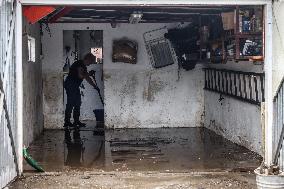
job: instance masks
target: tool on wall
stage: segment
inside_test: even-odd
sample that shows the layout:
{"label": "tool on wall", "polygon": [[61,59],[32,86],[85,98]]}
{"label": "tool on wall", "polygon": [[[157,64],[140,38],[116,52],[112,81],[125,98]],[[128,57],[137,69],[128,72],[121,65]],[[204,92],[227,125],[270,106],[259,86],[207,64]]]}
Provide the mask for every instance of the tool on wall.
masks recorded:
{"label": "tool on wall", "polygon": [[73,35],[75,46],[75,50],[72,52],[76,55],[75,56],[74,60],[77,61],[79,60],[79,55],[78,44],[78,40],[80,40],[80,36],[79,31],[74,31]]}
{"label": "tool on wall", "polygon": [[43,35],[43,27],[45,24],[45,28],[44,28],[46,32],[47,32],[50,37],[51,37],[51,31],[49,27],[48,22],[46,19],[42,19],[39,23],[40,23],[40,33],[42,37]]}
{"label": "tool on wall", "polygon": [[69,55],[71,48],[70,46],[66,46],[65,48],[66,56],[65,63],[63,68],[63,72],[68,73],[69,71],[70,66],[70,62]]}
{"label": "tool on wall", "polygon": [[90,33],[90,39],[92,40],[94,48],[95,47],[102,47],[103,45],[103,31],[101,30],[92,30]]}
{"label": "tool on wall", "polygon": [[41,36],[40,45],[40,55],[42,59],[43,57],[43,50],[42,39],[43,34],[43,30],[42,26],[43,28],[43,24],[44,23],[40,22],[40,38]]}

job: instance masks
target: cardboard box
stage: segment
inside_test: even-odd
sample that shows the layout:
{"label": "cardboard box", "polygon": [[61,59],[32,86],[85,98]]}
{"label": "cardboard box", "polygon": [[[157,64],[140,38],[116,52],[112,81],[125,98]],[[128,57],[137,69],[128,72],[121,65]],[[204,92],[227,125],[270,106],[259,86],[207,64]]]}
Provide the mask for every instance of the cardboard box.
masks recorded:
{"label": "cardboard box", "polygon": [[235,13],[233,12],[228,12],[224,13],[221,13],[223,25],[223,29],[226,30],[233,30],[235,25],[234,19]]}

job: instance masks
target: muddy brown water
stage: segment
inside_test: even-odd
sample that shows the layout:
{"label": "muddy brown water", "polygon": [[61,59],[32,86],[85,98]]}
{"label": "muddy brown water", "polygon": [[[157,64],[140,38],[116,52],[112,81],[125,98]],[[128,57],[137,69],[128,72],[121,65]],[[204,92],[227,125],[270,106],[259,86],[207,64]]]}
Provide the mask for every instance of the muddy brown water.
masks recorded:
{"label": "muddy brown water", "polygon": [[[89,124],[88,127],[80,130],[71,130],[67,131],[59,130],[47,130],[28,148],[29,152],[33,158],[41,164],[46,171],[61,171],[72,169],[86,171],[90,170],[113,171],[148,171],[171,172],[211,171],[222,170],[226,170],[234,172],[247,172],[251,171],[260,165],[262,159],[259,155],[231,142],[209,130],[204,128],[171,128],[149,129],[128,129],[106,130],[104,136],[99,135],[102,130],[94,128],[93,124]],[[25,163],[24,168],[25,172],[30,172],[34,170]]]}

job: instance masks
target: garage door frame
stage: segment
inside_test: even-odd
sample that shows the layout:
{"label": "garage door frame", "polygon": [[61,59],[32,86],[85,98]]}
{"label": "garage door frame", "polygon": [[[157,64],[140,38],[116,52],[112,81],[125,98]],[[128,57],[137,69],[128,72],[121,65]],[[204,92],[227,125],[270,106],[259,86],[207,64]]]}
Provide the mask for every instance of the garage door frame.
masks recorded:
{"label": "garage door frame", "polygon": [[[99,1],[91,0],[25,0],[19,0],[17,5],[16,36],[17,47],[16,52],[17,54],[16,58],[17,64],[17,78],[18,87],[17,89],[18,93],[17,97],[18,101],[18,118],[17,122],[18,126],[18,130],[17,137],[21,138],[18,151],[21,155],[23,140],[22,142],[23,134],[23,120],[22,116],[23,112],[23,84],[22,75],[23,77],[22,68],[22,6],[25,5],[66,5],[83,6],[98,5],[102,6],[115,5],[119,6],[130,5],[140,6],[163,5],[173,5],[180,6],[187,5],[185,6],[194,5],[265,5],[265,49],[267,49],[265,52],[264,70],[265,74],[265,97],[266,101],[265,106],[265,143],[265,160],[268,165],[271,165],[272,161],[273,153],[273,126],[272,128],[273,120],[273,100],[272,77],[272,21],[273,23],[272,14],[272,2],[269,0],[207,0],[200,1],[190,0],[111,0],[101,0]],[[19,156],[19,162],[23,162],[22,161],[23,156]],[[21,173],[23,169],[21,163],[19,164]]]}

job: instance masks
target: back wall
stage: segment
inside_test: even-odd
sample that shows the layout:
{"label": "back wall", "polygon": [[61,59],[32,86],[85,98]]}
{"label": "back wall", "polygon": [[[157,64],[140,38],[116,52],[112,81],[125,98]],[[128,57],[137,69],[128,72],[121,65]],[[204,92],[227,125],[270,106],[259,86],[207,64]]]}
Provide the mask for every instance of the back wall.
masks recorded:
{"label": "back wall", "polygon": [[[144,44],[143,35],[146,31],[163,27],[166,24],[139,24],[135,25],[127,24],[120,24],[115,28],[111,28],[110,24],[50,24],[51,38],[46,31],[43,36],[43,50],[44,56],[42,69],[44,78],[43,83],[45,128],[62,128],[64,119],[63,88],[62,83],[63,79],[62,70],[65,60],[63,56],[63,30],[103,30],[103,38],[104,65],[103,63],[104,77],[105,115],[107,128],[145,128],[168,127],[197,127],[203,125],[204,99],[204,95],[203,88],[204,78],[201,65],[197,66],[193,71],[187,71],[181,70],[180,75],[180,79],[178,79],[178,69],[177,64],[158,69],[153,69],[150,63],[146,49]],[[132,65],[124,63],[113,63],[111,58],[112,52],[112,43],[114,39],[119,39],[125,37],[138,42],[138,61],[136,65]],[[90,119],[92,118],[82,116],[82,119]],[[81,106],[87,106],[91,103],[85,103]],[[94,93],[94,91],[90,90],[89,93]],[[91,110],[93,108],[86,108]]]}

